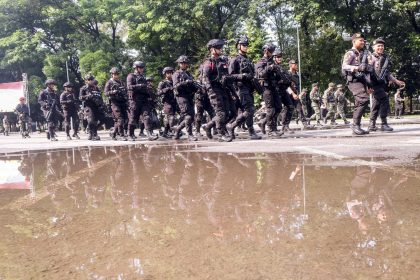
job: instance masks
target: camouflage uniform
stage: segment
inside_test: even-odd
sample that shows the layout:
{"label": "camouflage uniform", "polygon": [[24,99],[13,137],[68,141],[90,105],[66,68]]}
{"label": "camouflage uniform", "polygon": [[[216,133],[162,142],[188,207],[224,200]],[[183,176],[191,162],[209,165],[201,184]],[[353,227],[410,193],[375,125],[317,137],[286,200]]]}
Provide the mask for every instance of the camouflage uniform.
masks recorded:
{"label": "camouflage uniform", "polygon": [[337,85],[337,89],[334,94],[337,106],[337,112],[343,120],[345,124],[348,124],[345,113],[345,108],[347,101],[342,85]]}
{"label": "camouflage uniform", "polygon": [[320,123],[321,118],[321,114],[320,107],[321,97],[318,90],[312,89],[310,93],[311,106],[313,109],[315,113],[311,116],[311,120],[316,120],[319,125]]}
{"label": "camouflage uniform", "polygon": [[323,102],[326,106],[328,108],[328,112],[324,119],[324,124],[326,124],[328,119],[331,118],[331,124],[335,124],[336,104],[334,93],[335,84],[334,83],[330,83],[328,89],[324,91],[323,98]]}

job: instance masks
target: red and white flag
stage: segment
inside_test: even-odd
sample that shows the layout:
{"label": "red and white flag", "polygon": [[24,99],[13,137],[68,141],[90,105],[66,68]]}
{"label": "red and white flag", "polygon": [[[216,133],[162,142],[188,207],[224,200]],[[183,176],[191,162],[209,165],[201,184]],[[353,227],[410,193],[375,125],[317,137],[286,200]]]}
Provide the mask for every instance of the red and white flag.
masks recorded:
{"label": "red and white flag", "polygon": [[0,112],[13,112],[16,107],[16,106],[19,102],[19,98],[23,96],[24,96],[24,83],[22,82],[13,82],[9,83],[0,83]]}

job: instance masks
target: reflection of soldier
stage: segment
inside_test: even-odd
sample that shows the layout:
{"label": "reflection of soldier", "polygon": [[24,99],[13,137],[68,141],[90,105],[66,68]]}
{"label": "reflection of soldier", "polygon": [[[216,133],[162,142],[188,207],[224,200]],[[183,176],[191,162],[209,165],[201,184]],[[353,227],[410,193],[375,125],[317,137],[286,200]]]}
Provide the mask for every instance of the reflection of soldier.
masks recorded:
{"label": "reflection of soldier", "polygon": [[[20,128],[20,132],[22,136],[22,138],[30,138],[28,130],[31,123],[29,123],[29,108],[27,104],[24,102],[26,101],[25,97],[20,97],[19,100],[20,103],[16,106],[15,111],[16,112],[18,116],[18,120]],[[8,136],[8,132],[10,129],[10,123],[6,122],[8,123],[8,127],[7,134]],[[5,117],[7,118],[6,114]]]}
{"label": "reflection of soldier", "polygon": [[47,123],[48,129],[47,135],[47,139],[49,139],[52,141],[58,141],[55,134],[55,130],[57,122],[59,121],[60,113],[58,109],[59,103],[60,101],[58,96],[55,91],[56,82],[52,79],[48,79],[44,84],[48,87],[41,92],[38,98],[38,102],[40,105]]}
{"label": "reflection of soldier", "polygon": [[320,107],[321,97],[319,93],[318,87],[318,83],[314,83],[313,85],[312,83],[312,89],[310,93],[311,106],[314,111],[314,113],[311,117],[311,120],[316,120],[317,124],[317,126],[322,126],[321,121],[320,123],[321,117],[321,112]]}
{"label": "reflection of soldier", "polygon": [[337,90],[335,91],[334,95],[337,105],[337,112],[340,116],[346,125],[350,123],[350,122],[347,121],[345,112],[345,108],[347,103],[347,98],[346,100],[344,89],[343,91],[343,86],[342,84],[338,84],[337,86]]}
{"label": "reflection of soldier", "polygon": [[114,129],[112,135],[111,135],[113,140],[118,140],[117,135],[119,136],[122,141],[127,141],[127,137],[124,130],[124,125],[128,117],[127,114],[127,93],[126,88],[123,82],[119,78],[120,73],[119,68],[113,67],[110,71],[112,77],[106,84],[104,90],[105,94],[109,99],[111,104],[112,114],[114,121]]}
{"label": "reflection of soldier", "polygon": [[326,124],[328,119],[331,118],[331,125],[336,125],[335,119],[336,109],[336,101],[334,93],[335,91],[335,83],[329,83],[328,87],[324,92],[323,99],[322,97],[323,102],[328,109],[328,112],[324,119],[324,124]]}
{"label": "reflection of soldier", "polygon": [[81,139],[78,135],[79,125],[78,106],[78,102],[75,97],[73,90],[73,84],[66,82],[63,86],[64,90],[60,96],[60,103],[63,111],[65,126],[65,130],[68,140],[71,140],[70,134],[71,124],[71,118],[73,121],[73,137],[77,139]]}

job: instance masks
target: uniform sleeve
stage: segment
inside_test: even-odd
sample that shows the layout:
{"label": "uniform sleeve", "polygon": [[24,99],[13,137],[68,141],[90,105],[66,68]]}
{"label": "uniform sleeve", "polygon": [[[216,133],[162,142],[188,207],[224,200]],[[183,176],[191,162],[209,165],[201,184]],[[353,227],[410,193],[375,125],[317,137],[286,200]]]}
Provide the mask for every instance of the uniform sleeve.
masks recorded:
{"label": "uniform sleeve", "polygon": [[39,95],[38,99],[38,103],[40,104],[43,109],[45,109],[48,105],[48,103],[45,98],[45,94],[43,90]]}
{"label": "uniform sleeve", "polygon": [[267,63],[263,61],[259,61],[255,66],[255,72],[258,79],[265,79],[267,78],[270,71],[268,65],[267,67]]}
{"label": "uniform sleeve", "polygon": [[234,58],[236,59],[231,59],[230,63],[229,64],[228,72],[233,78],[237,79],[241,79],[240,67],[238,59]]}
{"label": "uniform sleeve", "polygon": [[211,68],[210,63],[206,62],[203,66],[203,72],[202,77],[203,77],[202,81],[204,86],[206,90],[210,90],[211,88],[211,80],[210,82]]}
{"label": "uniform sleeve", "polygon": [[343,71],[354,72],[359,67],[351,64],[353,61],[355,57],[355,55],[353,51],[348,51],[344,56],[342,65],[342,69]]}
{"label": "uniform sleeve", "polygon": [[84,87],[83,86],[80,90],[79,96],[79,100],[84,101],[88,99],[88,97],[86,93],[86,88]]}
{"label": "uniform sleeve", "polygon": [[60,99],[60,104],[66,104],[70,102],[66,100],[65,96],[65,92],[62,92],[59,99]]}

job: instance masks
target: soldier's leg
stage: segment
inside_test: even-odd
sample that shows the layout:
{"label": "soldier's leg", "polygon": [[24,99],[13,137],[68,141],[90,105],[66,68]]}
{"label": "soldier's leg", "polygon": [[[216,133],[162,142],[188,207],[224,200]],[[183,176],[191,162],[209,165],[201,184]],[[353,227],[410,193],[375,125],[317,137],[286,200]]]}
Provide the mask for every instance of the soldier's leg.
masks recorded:
{"label": "soldier's leg", "polygon": [[357,127],[359,132],[362,132],[362,134],[366,134],[366,131],[360,131],[361,119],[363,115],[367,109],[369,105],[370,100],[369,99],[369,95],[365,92],[364,91],[358,93],[354,95],[355,101],[355,108],[353,114],[353,126]]}
{"label": "soldier's leg", "polygon": [[380,101],[374,94],[372,97],[371,110],[370,115],[370,119],[369,130],[372,131],[376,130],[376,121],[379,114],[380,106]]}
{"label": "soldier's leg", "polygon": [[64,122],[64,127],[66,135],[68,139],[72,139],[70,137],[71,121],[71,112],[68,110],[63,110]]}
{"label": "soldier's leg", "polygon": [[195,129],[197,133],[200,133],[200,131],[204,115],[204,108],[203,101],[198,99],[196,101],[196,106],[195,123]]}
{"label": "soldier's leg", "polygon": [[387,95],[385,95],[379,100],[380,104],[379,115],[381,119],[381,131],[389,131],[387,132],[393,131],[393,128],[390,127],[387,122],[387,118],[390,106],[389,103],[389,99]]}
{"label": "soldier's leg", "polygon": [[148,105],[146,102],[142,104],[141,109],[141,114],[140,112],[141,119],[144,124],[148,139],[152,141],[157,139],[158,137],[159,136],[153,133],[153,128],[151,122],[150,115],[152,108],[149,103]]}
{"label": "soldier's leg", "polygon": [[262,130],[265,125],[267,125],[269,133],[270,132],[274,131],[273,130],[272,122],[275,115],[274,103],[273,98],[273,94],[269,89],[265,89],[265,90],[263,94],[263,99],[265,103],[266,111],[266,115],[264,119],[260,122],[260,126]]}
{"label": "soldier's leg", "polygon": [[129,118],[128,125],[129,137],[133,140],[135,140],[135,136],[134,133],[136,125],[137,125],[140,113],[140,108],[138,104],[134,100],[130,100],[129,103]]}

